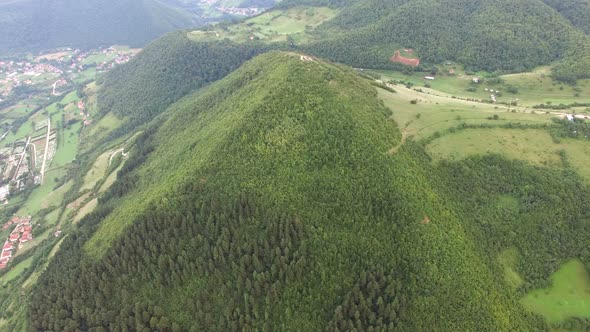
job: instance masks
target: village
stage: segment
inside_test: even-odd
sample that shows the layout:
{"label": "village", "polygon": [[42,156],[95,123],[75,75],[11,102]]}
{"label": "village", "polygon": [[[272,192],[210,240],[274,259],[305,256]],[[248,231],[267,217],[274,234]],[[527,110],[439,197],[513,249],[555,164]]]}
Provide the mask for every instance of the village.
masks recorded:
{"label": "village", "polygon": [[79,49],[74,50],[70,48],[58,49],[35,57],[31,56],[20,59],[0,60],[0,103],[12,99],[13,95],[18,92],[19,87],[49,88],[54,96],[59,94],[59,88],[63,88],[83,80],[91,73],[95,74],[106,71],[117,65],[127,63],[138,51],[124,48],[107,47],[106,48],[83,51]]}
{"label": "village", "polygon": [[33,227],[31,223],[32,217],[30,216],[23,218],[14,216],[10,221],[3,225],[2,230],[6,230],[13,226],[14,227],[9,236],[3,244],[0,256],[0,270],[5,269],[10,261],[18,250],[20,250],[25,244],[33,239],[32,231]]}

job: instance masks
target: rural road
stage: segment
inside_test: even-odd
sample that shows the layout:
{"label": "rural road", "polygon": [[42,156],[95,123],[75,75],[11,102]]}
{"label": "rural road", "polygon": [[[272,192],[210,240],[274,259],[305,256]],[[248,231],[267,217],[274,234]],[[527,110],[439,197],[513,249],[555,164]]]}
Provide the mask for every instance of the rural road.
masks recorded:
{"label": "rural road", "polygon": [[26,151],[28,146],[30,143],[30,141],[31,137],[29,136],[26,143],[22,154],[17,165],[15,173],[13,177],[13,180],[16,180],[17,175],[21,164],[26,155]]}
{"label": "rural road", "polygon": [[121,149],[114,151],[111,155],[109,159],[109,161],[108,165],[110,166],[112,162],[112,160],[117,153],[121,152],[123,156],[125,156],[128,154],[124,153],[124,148],[121,148]]}
{"label": "rural road", "polygon": [[47,157],[48,153],[49,143],[51,121],[49,117],[48,119],[47,125],[46,142],[44,151],[44,155],[40,172],[40,184],[42,185],[44,181],[44,175],[46,164]]}

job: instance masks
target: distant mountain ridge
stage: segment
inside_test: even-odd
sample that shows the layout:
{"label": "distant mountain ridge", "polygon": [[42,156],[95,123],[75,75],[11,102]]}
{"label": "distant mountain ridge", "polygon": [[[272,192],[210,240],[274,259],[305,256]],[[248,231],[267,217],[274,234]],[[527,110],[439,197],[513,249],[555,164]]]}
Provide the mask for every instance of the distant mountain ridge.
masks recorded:
{"label": "distant mountain ridge", "polygon": [[[46,1],[42,0],[13,0],[11,1],[0,1],[0,22],[2,29],[0,36],[0,55],[43,50],[61,47],[84,48],[91,48],[103,45],[123,44],[134,46],[143,46],[152,40],[168,32],[180,29],[197,27],[214,20],[227,19],[233,17],[229,14],[221,12],[206,4],[199,6],[193,3],[188,3],[183,6],[184,1],[134,0],[89,0],[85,1],[59,0]],[[274,0],[256,2],[243,1],[245,6],[251,3],[269,6],[273,4]]]}

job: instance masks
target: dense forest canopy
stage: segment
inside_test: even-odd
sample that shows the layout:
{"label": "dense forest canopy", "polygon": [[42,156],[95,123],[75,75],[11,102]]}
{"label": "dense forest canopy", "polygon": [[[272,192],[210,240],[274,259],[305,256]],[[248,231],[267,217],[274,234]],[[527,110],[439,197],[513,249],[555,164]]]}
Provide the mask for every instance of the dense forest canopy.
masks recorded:
{"label": "dense forest canopy", "polygon": [[[584,52],[590,44],[590,39],[561,14],[539,0],[506,1],[502,0],[486,1],[482,0],[474,1],[453,0],[437,1],[426,0],[414,1],[400,0],[394,1],[368,0],[346,6],[338,16],[319,27],[314,33],[319,40],[304,48],[322,56],[355,66],[388,67],[388,58],[396,48],[414,48],[423,62],[435,64],[451,60],[464,64],[474,69],[514,71],[524,71],[561,59],[563,64],[556,68],[556,78],[572,82],[580,78],[590,77],[590,69],[584,69],[589,62],[590,54]],[[583,20],[576,20],[575,25],[584,30]]]}
{"label": "dense forest canopy", "polygon": [[102,112],[112,112],[117,116],[130,118],[129,126],[120,130],[126,131],[130,128],[149,121],[173,103],[189,93],[207,84],[222,78],[252,57],[268,49],[265,45],[249,45],[237,44],[227,41],[208,43],[195,43],[188,39],[185,31],[171,33],[153,42],[128,64],[116,68],[107,74],[99,94],[99,104]]}

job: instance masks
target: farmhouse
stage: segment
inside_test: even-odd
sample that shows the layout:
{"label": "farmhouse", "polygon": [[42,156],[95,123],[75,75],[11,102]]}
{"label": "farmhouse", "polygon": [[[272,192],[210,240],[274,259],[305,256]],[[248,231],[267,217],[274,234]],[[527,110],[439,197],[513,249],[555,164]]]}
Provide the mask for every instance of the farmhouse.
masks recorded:
{"label": "farmhouse", "polygon": [[20,244],[25,243],[31,240],[32,240],[33,237],[31,233],[26,231],[25,231],[20,238]]}
{"label": "farmhouse", "polygon": [[424,79],[429,80],[433,80],[436,78],[432,76],[425,76]]}
{"label": "farmhouse", "polygon": [[20,238],[20,234],[16,233],[12,233],[9,238],[9,241],[14,242],[15,242]]}
{"label": "farmhouse", "polygon": [[567,114],[566,116],[567,120],[572,121],[574,121],[574,116],[570,114]]}
{"label": "farmhouse", "polygon": [[9,251],[13,249],[14,247],[12,243],[8,241],[6,241],[3,247],[2,251]]}
{"label": "farmhouse", "polygon": [[1,254],[0,259],[10,259],[12,256],[12,252],[10,251],[3,251]]}

